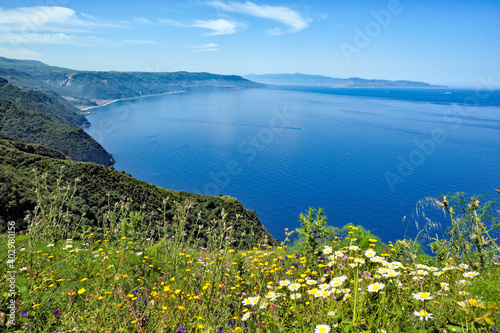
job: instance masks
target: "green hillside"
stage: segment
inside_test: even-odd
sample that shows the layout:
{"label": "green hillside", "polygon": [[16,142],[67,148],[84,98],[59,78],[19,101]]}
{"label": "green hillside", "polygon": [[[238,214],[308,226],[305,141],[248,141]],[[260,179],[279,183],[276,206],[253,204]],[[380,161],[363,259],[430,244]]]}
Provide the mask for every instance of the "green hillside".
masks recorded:
{"label": "green hillside", "polygon": [[174,72],[99,72],[81,71],[50,66],[37,61],[8,59],[0,57],[0,77],[1,71],[14,70],[26,73],[35,78],[41,83],[40,89],[46,89],[48,85],[52,90],[63,96],[75,99],[74,104],[79,106],[88,105],[95,105],[96,100],[109,100],[138,97],[148,95],[177,91],[254,88],[265,86],[234,75],[221,75],[206,73]]}
{"label": "green hillside", "polygon": [[[130,211],[141,211],[144,217],[143,225],[156,224],[157,220],[172,220],[177,208],[175,202],[182,203],[188,200],[195,204],[187,217],[187,231],[197,230],[198,225],[210,226],[210,221],[217,223],[221,218],[222,208],[227,214],[226,222],[230,225],[234,225],[236,239],[241,240],[241,246],[250,246],[257,239],[263,239],[266,235],[271,244],[276,242],[259,221],[255,212],[244,208],[242,204],[235,199],[227,196],[215,197],[163,189],[138,180],[123,172],[116,172],[114,168],[90,163],[81,163],[67,160],[65,156],[48,148],[0,138],[0,211],[0,233],[5,231],[7,221],[15,221],[20,230],[26,228],[25,214],[34,209],[36,196],[32,189],[36,183],[43,182],[41,175],[47,173],[47,185],[50,191],[57,192],[57,179],[61,180],[60,186],[74,186],[77,177],[76,191],[68,208],[76,222],[81,220],[84,225],[98,226],[98,221],[102,220],[104,214],[115,209],[115,203],[126,204]],[[32,169],[37,166],[38,181],[35,181],[35,174]]]}
{"label": "green hillside", "polygon": [[91,161],[105,165],[111,165],[114,161],[110,154],[105,151],[103,147],[79,127],[70,126],[57,123],[45,115],[18,105],[8,101],[0,100],[0,133],[10,138],[36,144],[44,145],[59,151],[77,161]]}
{"label": "green hillside", "polygon": [[31,91],[23,90],[11,84],[6,80],[0,77],[0,100],[9,101],[20,106],[22,106],[45,115],[52,119],[54,121],[66,125],[79,126],[88,125],[88,122],[84,116],[75,112],[76,110],[72,107],[63,104],[54,98],[40,91]]}

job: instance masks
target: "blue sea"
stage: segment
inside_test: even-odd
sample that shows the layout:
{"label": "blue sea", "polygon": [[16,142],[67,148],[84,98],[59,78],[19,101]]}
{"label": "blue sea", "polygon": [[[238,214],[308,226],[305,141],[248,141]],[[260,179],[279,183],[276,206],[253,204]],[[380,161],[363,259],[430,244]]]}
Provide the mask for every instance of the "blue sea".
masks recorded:
{"label": "blue sea", "polygon": [[[235,197],[247,208],[255,210],[260,220],[276,238],[284,239],[284,228],[299,228],[298,215],[311,207],[322,207],[328,217],[328,224],[339,227],[349,223],[362,225],[386,241],[416,236],[418,231],[413,218],[418,200],[450,192],[463,191],[469,194],[488,193],[495,197],[494,189],[500,187],[500,91],[481,89],[342,89],[307,87],[270,87],[255,89],[177,93],[118,102],[92,109],[88,119],[92,125],[85,130],[114,155],[116,170],[123,170],[137,178],[164,188],[213,195],[223,194]],[[446,227],[448,219],[440,212],[428,208],[432,219]],[[421,216],[417,219],[420,229],[426,220]]]}

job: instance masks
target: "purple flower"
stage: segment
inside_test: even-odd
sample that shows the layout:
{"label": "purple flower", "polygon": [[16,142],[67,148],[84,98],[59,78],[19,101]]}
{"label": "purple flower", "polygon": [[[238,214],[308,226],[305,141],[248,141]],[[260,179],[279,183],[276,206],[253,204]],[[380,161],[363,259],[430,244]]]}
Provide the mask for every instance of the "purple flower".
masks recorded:
{"label": "purple flower", "polygon": [[21,314],[25,317],[27,317],[27,310],[23,310]]}
{"label": "purple flower", "polygon": [[57,319],[61,314],[61,313],[59,309],[56,309],[54,313],[54,315]]}
{"label": "purple flower", "polygon": [[185,328],[186,327],[182,326],[180,327],[175,331],[178,333],[184,333],[185,329]]}

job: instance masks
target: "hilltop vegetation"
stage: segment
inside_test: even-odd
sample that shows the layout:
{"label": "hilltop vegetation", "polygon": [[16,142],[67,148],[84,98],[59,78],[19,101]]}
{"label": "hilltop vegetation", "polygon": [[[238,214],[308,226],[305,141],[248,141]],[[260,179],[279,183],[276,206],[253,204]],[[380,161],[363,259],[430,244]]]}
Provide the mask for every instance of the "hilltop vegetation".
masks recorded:
{"label": "hilltop vegetation", "polygon": [[0,133],[8,137],[26,142],[44,145],[59,151],[77,161],[91,161],[108,166],[114,163],[114,161],[110,154],[105,151],[103,147],[92,138],[81,128],[57,123],[48,117],[40,113],[4,100],[0,100]]}
{"label": "hilltop vegetation", "polygon": [[[0,232],[5,232],[7,221],[15,221],[20,231],[27,228],[27,221],[23,219],[29,212],[33,213],[37,204],[37,198],[33,189],[34,184],[41,184],[47,192],[56,194],[62,188],[69,186],[72,200],[70,205],[59,207],[71,215],[70,220],[73,225],[84,227],[101,227],[103,216],[114,211],[122,218],[129,218],[129,213],[136,211],[140,212],[141,228],[156,226],[158,221],[171,221],[178,207],[175,202],[183,204],[187,201],[194,203],[186,215],[186,232],[191,232],[203,224],[208,228],[207,221],[221,220],[222,210],[227,214],[226,223],[234,226],[235,236],[241,242],[241,246],[249,246],[255,239],[268,238],[270,244],[275,242],[268,230],[264,228],[253,211],[246,209],[236,199],[229,197],[213,197],[163,189],[138,180],[122,172],[118,172],[113,169],[91,163],[79,163],[67,160],[63,155],[50,149],[15,141],[2,139],[0,143],[1,154],[0,159],[0,201]],[[32,171],[35,166],[38,172]]]}
{"label": "hilltop vegetation", "polygon": [[11,84],[6,80],[0,77],[0,100],[5,100],[47,116],[54,121],[64,125],[77,126],[90,125],[83,115],[77,113],[75,108],[64,104],[52,97],[40,91],[30,90],[32,91],[23,90]]}

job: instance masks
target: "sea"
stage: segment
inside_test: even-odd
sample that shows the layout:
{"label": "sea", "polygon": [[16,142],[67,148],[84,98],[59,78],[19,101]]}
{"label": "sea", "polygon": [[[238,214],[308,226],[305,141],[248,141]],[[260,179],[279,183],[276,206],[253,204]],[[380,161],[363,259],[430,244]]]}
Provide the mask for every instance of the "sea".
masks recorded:
{"label": "sea", "polygon": [[487,194],[493,199],[499,196],[493,189],[500,187],[500,91],[483,86],[472,89],[432,88],[394,88],[344,89],[291,86],[174,93],[116,102],[102,107],[92,109],[87,117],[92,126],[84,129],[115,157],[115,170],[122,170],[141,180],[168,189],[211,195],[227,195],[237,198],[247,208],[254,210],[263,224],[276,239],[284,240],[284,228],[294,229],[300,227],[299,216],[310,208],[322,208],[331,226],[341,227],[349,223],[363,226],[386,242],[409,237],[421,237],[426,226],[435,226],[427,237],[441,236],[449,224],[449,218],[431,202],[445,193],[464,192],[468,195]]}

